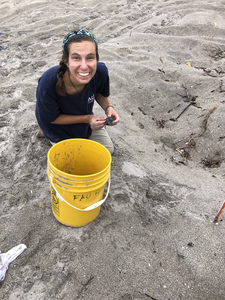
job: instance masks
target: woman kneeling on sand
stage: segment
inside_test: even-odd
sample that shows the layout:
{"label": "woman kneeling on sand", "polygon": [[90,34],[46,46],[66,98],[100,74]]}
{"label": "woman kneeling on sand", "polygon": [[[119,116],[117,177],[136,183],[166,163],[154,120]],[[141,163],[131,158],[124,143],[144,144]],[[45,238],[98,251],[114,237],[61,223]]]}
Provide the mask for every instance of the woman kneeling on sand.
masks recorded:
{"label": "woman kneeling on sand", "polygon": [[59,66],[56,66],[46,71],[39,80],[37,89],[36,118],[44,136],[53,144],[66,139],[77,138],[83,138],[92,140],[100,143],[106,147],[112,155],[114,148],[113,144],[105,128],[106,118],[95,116],[92,111],[95,99],[105,112],[106,116],[112,119],[112,125],[116,125],[119,121],[119,116],[111,104],[109,98],[109,81],[108,70],[104,63],[99,63],[98,44],[96,39],[91,33],[81,30],[69,33],[64,39],[62,44],[63,50],[63,54]]}

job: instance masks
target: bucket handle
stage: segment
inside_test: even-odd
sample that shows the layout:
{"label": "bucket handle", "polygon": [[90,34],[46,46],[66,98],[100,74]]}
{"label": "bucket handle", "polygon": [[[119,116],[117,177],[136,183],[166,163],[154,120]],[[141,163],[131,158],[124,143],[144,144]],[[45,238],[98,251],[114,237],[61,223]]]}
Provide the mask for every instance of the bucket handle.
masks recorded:
{"label": "bucket handle", "polygon": [[83,209],[78,208],[72,205],[65,200],[57,191],[53,183],[52,177],[50,176],[49,176],[52,186],[54,189],[56,193],[57,198],[58,198],[62,201],[63,201],[67,204],[73,208],[78,210],[81,211],[89,211],[94,209],[98,207],[104,203],[108,196],[110,188],[110,176],[109,176],[107,192],[105,198],[87,207]]}

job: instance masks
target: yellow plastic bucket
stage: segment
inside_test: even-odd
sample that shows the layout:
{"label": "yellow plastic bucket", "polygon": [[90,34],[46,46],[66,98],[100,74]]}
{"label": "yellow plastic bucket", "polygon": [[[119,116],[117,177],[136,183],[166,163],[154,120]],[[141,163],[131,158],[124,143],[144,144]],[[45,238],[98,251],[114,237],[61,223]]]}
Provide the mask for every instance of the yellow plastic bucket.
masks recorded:
{"label": "yellow plastic bucket", "polygon": [[[58,221],[65,225],[73,227],[79,227],[87,224],[94,220],[99,215],[101,206],[107,198],[109,192],[110,184],[111,154],[105,147],[98,143],[87,139],[69,139],[60,142],[51,147],[48,153],[48,157],[47,172],[50,183],[52,210],[54,215]],[[103,200],[104,187],[108,180],[108,186],[106,194]]]}

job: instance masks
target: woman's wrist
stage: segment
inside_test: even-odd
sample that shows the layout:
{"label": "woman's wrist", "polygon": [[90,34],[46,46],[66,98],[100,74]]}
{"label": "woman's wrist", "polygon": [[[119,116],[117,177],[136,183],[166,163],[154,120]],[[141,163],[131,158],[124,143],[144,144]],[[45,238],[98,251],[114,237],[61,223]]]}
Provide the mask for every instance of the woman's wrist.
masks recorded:
{"label": "woman's wrist", "polygon": [[105,113],[106,113],[108,108],[110,107],[114,108],[113,105],[109,104],[111,105],[108,105],[105,109]]}
{"label": "woman's wrist", "polygon": [[87,117],[87,122],[85,122],[90,124],[93,117],[93,115],[91,113],[90,115],[86,115]]}

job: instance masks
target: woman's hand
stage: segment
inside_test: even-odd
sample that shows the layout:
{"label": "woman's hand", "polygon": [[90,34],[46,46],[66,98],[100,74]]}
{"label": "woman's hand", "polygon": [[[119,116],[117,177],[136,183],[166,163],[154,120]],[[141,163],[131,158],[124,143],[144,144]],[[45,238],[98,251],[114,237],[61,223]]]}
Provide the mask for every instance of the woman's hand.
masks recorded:
{"label": "woman's hand", "polygon": [[104,110],[107,117],[111,117],[113,120],[113,121],[112,125],[116,125],[119,121],[120,119],[118,114],[111,105],[109,98],[107,97],[102,96],[100,93],[96,93],[95,98],[98,103],[103,109]]}
{"label": "woman's hand", "polygon": [[113,120],[113,121],[112,125],[116,125],[120,120],[118,113],[115,111],[113,107],[109,106],[106,111],[106,113],[107,117],[111,117]]}
{"label": "woman's hand", "polygon": [[94,131],[102,129],[105,125],[106,118],[100,117],[94,115],[90,115],[90,118],[89,123],[92,130]]}

